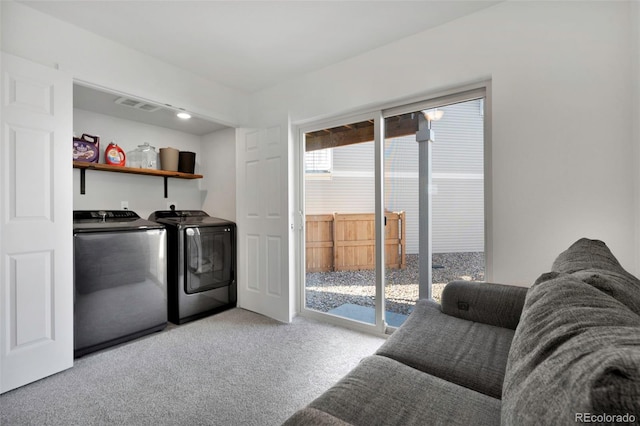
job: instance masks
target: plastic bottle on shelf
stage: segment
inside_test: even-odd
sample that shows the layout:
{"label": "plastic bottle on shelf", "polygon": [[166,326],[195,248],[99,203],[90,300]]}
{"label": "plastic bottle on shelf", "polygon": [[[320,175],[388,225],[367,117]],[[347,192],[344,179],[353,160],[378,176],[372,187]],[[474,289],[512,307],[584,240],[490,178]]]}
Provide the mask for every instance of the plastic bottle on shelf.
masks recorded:
{"label": "plastic bottle on shelf", "polygon": [[105,160],[106,164],[121,166],[124,166],[126,161],[126,156],[124,152],[116,143],[112,141],[107,147],[105,151]]}

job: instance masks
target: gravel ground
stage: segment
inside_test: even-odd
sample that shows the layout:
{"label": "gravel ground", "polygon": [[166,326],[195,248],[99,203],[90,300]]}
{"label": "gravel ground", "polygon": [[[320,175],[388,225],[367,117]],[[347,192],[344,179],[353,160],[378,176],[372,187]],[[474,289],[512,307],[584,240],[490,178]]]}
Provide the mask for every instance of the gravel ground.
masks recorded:
{"label": "gravel ground", "polygon": [[[373,307],[375,291],[375,271],[370,270],[354,271],[318,272],[306,273],[306,293],[307,307],[313,309],[325,312],[347,303]],[[440,303],[440,296],[445,284],[453,280],[477,280],[482,281],[484,277],[484,252],[465,252],[463,253],[450,253],[434,254],[432,260],[433,266],[432,287],[433,299]],[[418,297],[418,255],[407,255],[405,269],[386,270],[386,310],[406,315],[410,313]]]}

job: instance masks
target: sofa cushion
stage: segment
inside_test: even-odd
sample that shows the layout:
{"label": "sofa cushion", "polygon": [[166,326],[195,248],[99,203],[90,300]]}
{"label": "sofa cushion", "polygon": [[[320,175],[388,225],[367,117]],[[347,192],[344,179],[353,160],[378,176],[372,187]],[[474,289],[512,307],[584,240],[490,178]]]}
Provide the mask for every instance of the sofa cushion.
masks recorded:
{"label": "sofa cushion", "polygon": [[529,425],[545,423],[560,424],[575,424],[578,413],[609,414],[640,414],[640,317],[617,300],[580,279],[565,273],[554,272],[541,276],[528,292],[522,316],[515,333],[509,356],[503,389],[502,425]]}
{"label": "sofa cushion", "polygon": [[587,269],[597,269],[613,271],[623,270],[618,261],[603,241],[597,240],[582,238],[574,243],[557,257],[553,263],[551,272],[570,273]]}
{"label": "sofa cushion", "polygon": [[[426,424],[435,425],[497,425],[500,421],[500,401],[496,399],[424,373],[385,357],[373,355],[365,359],[342,379],[310,404],[308,408],[314,408],[351,424],[364,426],[385,425],[422,426]],[[306,424],[301,422],[290,424]]]}
{"label": "sofa cushion", "polygon": [[604,242],[584,238],[577,241],[564,252],[560,254],[553,264],[551,272],[572,274],[576,278],[608,294],[624,304],[640,316],[640,280],[628,272],[623,268]]}
{"label": "sofa cushion", "polygon": [[401,327],[393,333],[375,354],[388,357],[419,370],[499,399],[502,394],[502,387],[509,349],[515,330],[469,321],[444,314],[437,303],[427,300],[419,300],[413,312]]}

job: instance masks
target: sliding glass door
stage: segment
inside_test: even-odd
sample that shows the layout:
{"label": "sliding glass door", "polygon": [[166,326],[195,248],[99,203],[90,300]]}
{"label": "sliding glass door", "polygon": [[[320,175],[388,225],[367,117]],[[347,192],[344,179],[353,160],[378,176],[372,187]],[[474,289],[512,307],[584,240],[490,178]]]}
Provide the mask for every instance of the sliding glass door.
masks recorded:
{"label": "sliding glass door", "polygon": [[[393,113],[385,118],[384,203],[386,214],[400,218],[397,234],[401,236],[397,247],[387,244],[386,257],[397,254],[403,260],[399,265],[388,261],[385,271],[385,317],[389,326],[399,326],[411,312],[418,298],[430,298],[438,302],[445,284],[454,280],[483,280],[485,275],[484,246],[485,237],[484,226],[484,97],[447,104],[442,100],[409,107],[410,112]],[[397,224],[391,222],[394,233]]]}
{"label": "sliding glass door", "polygon": [[484,187],[485,157],[485,93],[484,88],[394,108],[356,119],[331,122],[306,129],[302,133],[301,207],[304,249],[302,312],[327,315],[338,322],[344,320],[381,331],[401,325],[411,312],[419,298],[431,298],[438,301],[444,283],[457,279],[483,280],[485,275]]}

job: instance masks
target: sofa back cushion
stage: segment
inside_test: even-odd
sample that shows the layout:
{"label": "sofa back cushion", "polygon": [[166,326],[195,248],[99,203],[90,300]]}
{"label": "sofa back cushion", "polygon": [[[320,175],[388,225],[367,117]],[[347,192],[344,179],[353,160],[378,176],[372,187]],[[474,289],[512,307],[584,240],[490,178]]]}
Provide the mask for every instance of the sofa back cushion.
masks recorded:
{"label": "sofa back cushion", "polygon": [[[528,291],[521,319],[515,333],[508,358],[502,397],[503,401],[501,421],[503,425],[521,425],[547,423],[560,424],[574,424],[583,416],[593,414],[623,415],[628,414],[640,417],[640,317],[629,305],[612,294],[635,294],[624,287],[638,285],[635,279],[621,280],[612,287],[603,287],[610,274],[625,275],[615,258],[611,259],[601,242],[580,241],[560,256],[554,265],[555,271],[542,275]],[[585,254],[584,248],[596,254],[592,265]]]}
{"label": "sofa back cushion", "polygon": [[557,257],[552,266],[553,272],[570,274],[574,277],[608,294],[624,304],[638,315],[640,315],[640,280],[628,272],[623,268],[603,241],[582,238]]}
{"label": "sofa back cushion", "polygon": [[614,271],[624,271],[621,265],[603,241],[581,238],[570,246],[567,250],[558,255],[554,262],[551,269],[553,272],[570,273],[587,269],[596,269]]}

